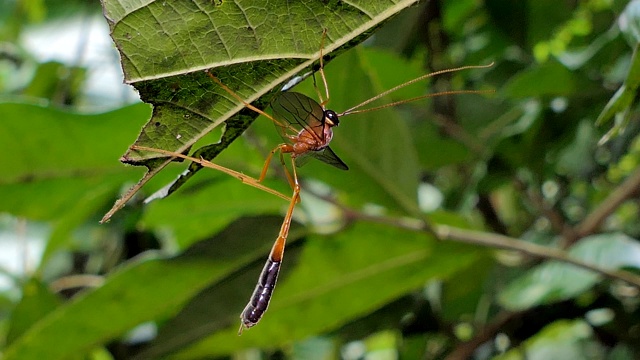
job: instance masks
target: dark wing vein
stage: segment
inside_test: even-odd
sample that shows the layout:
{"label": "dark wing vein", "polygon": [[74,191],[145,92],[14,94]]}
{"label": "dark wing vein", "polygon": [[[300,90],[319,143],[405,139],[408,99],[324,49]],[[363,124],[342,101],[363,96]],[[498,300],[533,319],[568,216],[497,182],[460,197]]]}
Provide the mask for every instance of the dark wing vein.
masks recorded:
{"label": "dark wing vein", "polygon": [[286,125],[291,125],[286,127],[276,124],[278,131],[285,141],[290,141],[288,135],[296,135],[300,130],[305,129],[319,138],[318,140],[324,141],[324,134],[323,130],[324,120],[324,112],[321,106],[314,100],[302,94],[294,92],[283,92],[276,97],[272,103],[273,114],[276,120]]}
{"label": "dark wing vein", "polygon": [[[309,133],[316,137],[318,141],[324,143],[324,111],[320,105],[314,100],[300,93],[294,92],[283,92],[276,97],[271,105],[274,118],[285,126],[275,125],[281,137],[287,142],[291,142],[290,136],[296,136],[302,129],[306,129]],[[298,167],[302,166],[307,163],[310,157],[318,159],[339,169],[348,170],[348,167],[328,146],[318,151],[311,151],[298,157],[296,163]]]}

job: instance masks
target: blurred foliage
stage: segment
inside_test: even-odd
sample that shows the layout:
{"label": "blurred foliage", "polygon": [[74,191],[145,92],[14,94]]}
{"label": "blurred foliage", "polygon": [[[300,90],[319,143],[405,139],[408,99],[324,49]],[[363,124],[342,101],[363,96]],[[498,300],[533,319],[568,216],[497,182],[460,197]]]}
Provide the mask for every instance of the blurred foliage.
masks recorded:
{"label": "blurred foliage", "polygon": [[[66,50],[79,56],[71,62],[37,56],[27,43],[38,27],[96,16],[103,10],[95,2],[0,1],[0,254],[21,254],[22,268],[16,271],[12,256],[0,256],[0,355],[7,359],[200,359],[204,358],[381,359],[571,359],[635,359],[640,353],[640,250],[639,237],[640,137],[638,91],[640,72],[640,1],[462,0],[423,1],[388,19],[385,1],[358,2],[360,10],[338,1],[310,1],[305,8],[277,6],[264,10],[256,0],[130,3],[104,0],[104,14],[120,52],[125,76],[151,105],[122,103],[109,109],[87,107],[88,77],[104,64],[86,64],[83,48]],[[496,90],[494,95],[444,95],[370,113],[344,116],[330,146],[351,167],[346,173],[314,160],[297,171],[303,183],[280,279],[268,312],[257,326],[237,337],[238,318],[279,229],[287,202],[220,173],[193,165],[167,198],[143,201],[175,181],[188,165],[130,152],[122,159],[158,170],[107,224],[97,222],[144,173],[139,168],[126,166],[117,161],[134,141],[171,150],[189,150],[245,174],[257,176],[269,151],[280,141],[272,123],[235,103],[200,70],[208,68],[257,106],[264,107],[290,76],[319,70],[317,57],[323,27],[328,28],[326,69],[331,108],[339,112],[421,74],[453,67],[494,63],[492,67],[444,74],[402,89],[369,106],[450,90]],[[290,190],[281,166],[274,160],[264,184],[288,195]],[[310,76],[294,89],[315,98],[314,81]]]}

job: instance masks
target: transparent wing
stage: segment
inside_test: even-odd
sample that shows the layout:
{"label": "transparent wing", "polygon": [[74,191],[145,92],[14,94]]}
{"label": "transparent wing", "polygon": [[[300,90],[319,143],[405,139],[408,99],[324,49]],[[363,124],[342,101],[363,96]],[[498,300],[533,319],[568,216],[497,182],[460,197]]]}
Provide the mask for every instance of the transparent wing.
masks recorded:
{"label": "transparent wing", "polygon": [[[314,100],[300,93],[294,92],[283,92],[276,97],[271,105],[274,118],[280,122],[283,126],[275,124],[282,138],[287,142],[291,142],[290,135],[297,135],[300,130],[305,129],[310,133],[315,135],[318,139],[324,142],[324,111],[320,105]],[[303,166],[312,157],[343,170],[348,170],[348,167],[328,146],[318,151],[311,151],[298,157],[296,163],[298,167]]]}
{"label": "transparent wing", "polygon": [[339,169],[344,170],[349,170],[348,166],[335,154],[331,148],[327,146],[323,149],[319,151],[313,151],[308,153],[309,156],[313,157],[322,161]]}
{"label": "transparent wing", "polygon": [[285,141],[290,141],[287,135],[296,135],[301,129],[306,129],[311,133],[317,135],[319,140],[324,140],[324,134],[323,130],[324,122],[324,112],[321,106],[314,100],[300,93],[292,92],[283,92],[274,99],[271,105],[274,118],[285,126],[276,125],[277,129]]}

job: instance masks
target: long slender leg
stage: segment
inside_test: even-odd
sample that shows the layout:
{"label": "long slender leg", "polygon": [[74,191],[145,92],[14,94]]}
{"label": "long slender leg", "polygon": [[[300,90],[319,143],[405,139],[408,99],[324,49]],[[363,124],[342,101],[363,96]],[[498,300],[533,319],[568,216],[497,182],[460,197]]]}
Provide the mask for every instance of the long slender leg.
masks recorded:
{"label": "long slender leg", "polygon": [[327,102],[328,101],[323,100],[323,98],[319,88],[317,84],[316,79],[315,72],[312,76],[313,78],[313,87],[319,100],[320,105],[324,108],[324,107]]}
{"label": "long slender leg", "polygon": [[[269,166],[273,156],[277,151],[280,151],[280,161],[284,167],[283,153],[289,153],[293,152],[293,147],[289,144],[280,144],[270,152],[266,159],[264,164],[258,181],[262,181],[265,177]],[[287,176],[293,189],[293,184],[290,177],[287,172]],[[285,169],[286,171],[286,166]]]}
{"label": "long slender leg", "polygon": [[283,124],[267,113],[260,109],[252,105],[243,99],[243,98],[221,82],[221,81],[207,70],[206,72],[209,77],[216,83],[220,86],[228,93],[243,104],[246,107],[268,118],[272,121],[279,126],[286,128],[289,125]]}
{"label": "long slender leg", "polygon": [[324,38],[325,40],[327,30],[323,29],[322,37],[321,40],[321,44],[319,52],[320,69],[319,70],[323,81],[323,85],[325,90],[326,99],[323,99],[322,95],[316,83],[315,74],[313,77],[313,81],[314,89],[318,97],[320,105],[324,108],[329,101],[330,96],[329,94],[329,90],[327,82],[324,71],[323,51],[324,47]]}
{"label": "long slender leg", "polygon": [[292,156],[293,179],[294,183],[293,192],[290,203],[278,236],[270,252],[269,256],[261,273],[257,284],[248,304],[240,315],[241,324],[237,335],[241,335],[244,329],[248,329],[258,323],[268,308],[277,280],[283,259],[286,242],[288,236],[294,210],[299,197],[300,189],[295,168],[295,160]]}
{"label": "long slender leg", "polygon": [[[239,336],[245,328],[247,329],[257,324],[267,309],[276,284],[282,261],[285,247],[296,203],[299,201],[300,188],[296,170],[295,160],[295,156],[292,155],[291,159],[293,176],[290,174],[285,165],[283,153],[293,153],[293,147],[288,144],[281,144],[269,153],[257,182],[263,181],[272,158],[276,151],[280,151],[279,156],[289,182],[293,189],[293,194],[290,200],[289,206],[279,233],[259,278],[258,282],[249,302],[241,314],[241,324],[238,332]],[[290,124],[283,124],[270,115],[250,104],[224,84],[207,70],[207,75],[216,83],[246,107],[270,119],[277,125],[284,128],[290,128]],[[326,88],[326,80],[323,73],[323,79]]]}
{"label": "long slender leg", "polygon": [[322,101],[322,97],[320,95],[319,97],[321,101],[321,105],[324,109],[324,107],[329,101],[330,97],[328,85],[324,71],[323,53],[325,36],[326,38],[327,29],[323,29],[320,51],[319,50],[320,56],[320,69],[319,69],[325,90],[326,95],[326,99]]}
{"label": "long slender leg", "polygon": [[294,189],[296,185],[297,180],[295,180],[289,172],[285,164],[284,157],[284,153],[293,153],[293,147],[289,144],[280,144],[270,152],[266,159],[262,169],[260,177],[257,181],[261,182],[265,176],[273,156],[275,152],[279,151],[279,158],[284,170],[287,179],[292,189]]}
{"label": "long slender leg", "polygon": [[[195,162],[205,167],[214,169],[220,171],[233,177],[248,185],[287,200],[291,200],[291,198],[275,190],[265,186],[260,183],[264,179],[264,174],[262,174],[259,180],[241,173],[200,158],[200,159],[189,156],[179,153],[137,145],[132,145],[131,150],[137,150],[154,152]],[[268,167],[268,163],[264,165]],[[263,172],[267,172],[264,169]]]}
{"label": "long slender leg", "polygon": [[[296,177],[292,177],[291,173],[289,172],[285,164],[284,156],[282,151],[281,150],[279,157],[285,173],[285,175],[292,189],[294,189],[297,185],[297,179]],[[295,172],[295,167],[294,169],[294,174]]]}

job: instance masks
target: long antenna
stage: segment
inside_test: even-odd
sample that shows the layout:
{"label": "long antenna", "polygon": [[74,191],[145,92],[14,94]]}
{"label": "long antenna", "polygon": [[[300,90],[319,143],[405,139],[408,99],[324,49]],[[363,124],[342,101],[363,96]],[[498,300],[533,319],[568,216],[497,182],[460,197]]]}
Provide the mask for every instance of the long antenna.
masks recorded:
{"label": "long antenna", "polygon": [[493,61],[492,63],[485,65],[476,65],[464,66],[450,69],[446,69],[427,74],[411,80],[394,87],[375,96],[353,107],[342,112],[337,116],[342,116],[346,115],[371,111],[393,106],[417,100],[441,95],[456,94],[475,93],[473,94],[491,92],[493,91],[470,90],[452,91],[448,91],[416,97],[414,98],[400,101],[373,108],[360,110],[355,110],[400,89],[419,81],[442,74],[471,69],[481,69],[490,67],[494,65]]}
{"label": "long antenna", "polygon": [[492,93],[496,90],[453,90],[451,91],[446,91],[424,95],[391,103],[371,108],[340,113],[338,116],[349,115],[354,114],[374,111],[390,107],[396,106],[402,104],[411,102],[426,98],[429,98],[446,95],[467,94],[479,94]]}

